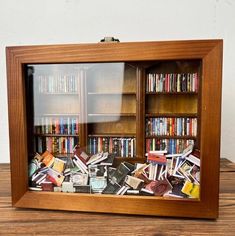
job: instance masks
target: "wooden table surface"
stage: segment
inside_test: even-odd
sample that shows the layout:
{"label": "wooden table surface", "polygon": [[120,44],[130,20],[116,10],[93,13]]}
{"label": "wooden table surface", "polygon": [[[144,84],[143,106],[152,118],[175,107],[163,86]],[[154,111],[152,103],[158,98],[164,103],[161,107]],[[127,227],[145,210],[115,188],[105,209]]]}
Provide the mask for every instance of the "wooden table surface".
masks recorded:
{"label": "wooden table surface", "polygon": [[232,163],[225,159],[221,159],[220,192],[220,203],[219,218],[216,220],[203,220],[178,218],[156,217],[136,216],[108,214],[69,212],[40,210],[16,209],[11,207],[10,173],[9,164],[0,164],[0,235],[6,236],[11,235],[156,235],[215,235],[235,235],[235,164]]}

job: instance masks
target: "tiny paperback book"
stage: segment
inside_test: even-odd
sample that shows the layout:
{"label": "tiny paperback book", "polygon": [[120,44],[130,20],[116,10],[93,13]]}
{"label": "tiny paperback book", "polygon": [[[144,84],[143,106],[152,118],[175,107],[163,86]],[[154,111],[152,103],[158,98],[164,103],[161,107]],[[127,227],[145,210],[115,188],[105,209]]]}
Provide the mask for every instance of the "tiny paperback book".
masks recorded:
{"label": "tiny paperback book", "polygon": [[42,154],[43,160],[42,158],[42,163],[44,163],[46,167],[51,167],[53,165],[55,157],[48,151],[46,151]]}
{"label": "tiny paperback book", "polygon": [[163,180],[155,181],[150,182],[149,184],[145,186],[145,189],[154,193],[155,196],[162,196],[167,192],[169,192],[172,188],[172,187],[168,180],[166,179]]}
{"label": "tiny paperback book", "polygon": [[60,173],[51,168],[49,168],[47,174],[47,176],[48,180],[49,180],[54,184],[57,186],[61,186],[64,180],[64,176]]}
{"label": "tiny paperback book", "polygon": [[60,173],[62,173],[64,170],[66,162],[58,158],[55,158],[54,161],[53,167],[52,168],[56,171]]}

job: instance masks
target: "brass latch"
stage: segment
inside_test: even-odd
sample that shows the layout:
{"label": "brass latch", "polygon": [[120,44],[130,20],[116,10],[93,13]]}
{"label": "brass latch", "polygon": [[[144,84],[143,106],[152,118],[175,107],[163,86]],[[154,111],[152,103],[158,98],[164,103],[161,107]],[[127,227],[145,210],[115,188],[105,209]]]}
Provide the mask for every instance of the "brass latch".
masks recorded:
{"label": "brass latch", "polygon": [[113,37],[104,37],[104,38],[99,41],[102,42],[120,42],[119,39],[117,39]]}

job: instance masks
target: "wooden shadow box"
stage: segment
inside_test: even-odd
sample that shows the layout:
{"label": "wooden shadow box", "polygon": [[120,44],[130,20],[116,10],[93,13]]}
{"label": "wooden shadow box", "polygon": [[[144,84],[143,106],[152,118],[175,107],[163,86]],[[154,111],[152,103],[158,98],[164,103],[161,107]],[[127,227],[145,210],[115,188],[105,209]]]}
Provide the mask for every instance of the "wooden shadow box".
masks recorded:
{"label": "wooden shadow box", "polygon": [[[220,142],[222,55],[222,40],[191,40],[189,41],[142,42],[121,43],[117,42],[86,44],[31,46],[14,46],[6,48],[9,116],[10,150],[12,190],[12,203],[13,207],[93,212],[205,218],[218,218]],[[81,193],[46,191],[32,191],[29,178],[35,153],[42,153],[47,150],[58,159],[72,158],[75,144],[91,155],[104,150],[115,154],[113,169],[125,161],[134,165],[147,162],[146,153],[162,149],[171,154],[181,153],[189,143],[193,143],[193,147],[200,155],[200,174],[197,184],[198,198],[188,194],[176,197],[171,194],[161,196],[125,195],[93,193]],[[170,172],[167,165],[164,178],[168,178]],[[151,176],[151,180],[159,181],[155,177]]]}

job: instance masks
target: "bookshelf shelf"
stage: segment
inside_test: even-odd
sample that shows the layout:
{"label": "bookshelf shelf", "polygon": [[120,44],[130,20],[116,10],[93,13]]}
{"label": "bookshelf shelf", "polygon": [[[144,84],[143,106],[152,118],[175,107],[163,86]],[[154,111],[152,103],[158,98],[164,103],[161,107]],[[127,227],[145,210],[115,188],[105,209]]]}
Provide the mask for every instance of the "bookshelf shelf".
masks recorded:
{"label": "bookshelf shelf", "polygon": [[136,92],[88,92],[88,95],[136,95]]}
{"label": "bookshelf shelf", "polygon": [[33,135],[41,137],[78,137],[78,135],[68,134],[40,134],[36,133]]}
{"label": "bookshelf shelf", "polygon": [[[7,47],[7,65],[10,145],[11,156],[12,202],[13,206],[18,207],[81,211],[88,212],[104,212],[128,214],[212,218],[218,218],[219,169],[220,149],[221,81],[222,73],[222,40],[194,40],[188,41],[117,43]],[[107,185],[111,183],[110,177],[112,172],[122,164],[129,163],[134,169],[146,163],[146,169],[142,172],[127,174],[138,179],[143,178],[144,184],[130,190],[139,190],[139,195],[112,195],[102,190],[104,194],[62,193],[67,191],[65,185],[72,187],[72,191],[78,191],[81,187],[74,185],[74,174],[85,175],[91,172],[89,164],[76,169],[75,150],[83,150],[90,156],[99,152],[109,152],[114,160],[108,176],[105,180]],[[51,191],[61,191],[57,193],[51,193],[42,186],[43,180],[33,180],[30,167],[35,167],[36,153],[43,155],[47,150],[54,155],[54,159],[48,154],[53,162],[46,162],[47,158],[37,160],[50,168],[43,170],[38,166],[40,176],[44,170],[50,182]],[[175,157],[192,145],[194,147],[193,155],[198,152],[201,164],[183,168],[183,161]],[[168,157],[164,165],[151,163],[151,151],[165,150],[174,157]],[[166,193],[159,193],[152,188],[150,183],[167,185],[169,192],[175,191],[176,196],[183,196],[183,198],[165,197]],[[174,188],[174,180],[179,173],[184,181],[178,192]],[[145,196],[140,194],[143,188],[148,186],[151,190],[149,194],[160,194],[161,196]],[[84,185],[92,192],[96,192],[90,178]],[[117,184],[123,187],[129,177],[127,176]],[[29,186],[40,188],[41,192],[27,190]],[[65,162],[70,168],[59,169],[61,162]],[[59,172],[52,178],[54,170]],[[185,190],[190,184],[190,192]]]}
{"label": "bookshelf shelf", "polygon": [[197,137],[193,136],[178,136],[162,135],[146,135],[146,137],[144,138],[149,139],[154,139],[152,138],[157,139],[191,139],[189,140],[194,139],[198,138]]}
{"label": "bookshelf shelf", "polygon": [[195,118],[199,115],[196,113],[146,113],[145,116],[148,117],[195,117]]}
{"label": "bookshelf shelf", "polygon": [[48,92],[41,92],[38,94],[45,95],[56,95],[54,96],[59,95],[66,95],[67,96],[72,95],[79,96],[79,94],[75,92],[60,92],[62,93],[56,92],[50,92],[52,93]]}
{"label": "bookshelf shelf", "polygon": [[89,134],[88,137],[117,137],[121,138],[123,137],[127,137],[132,138],[130,137],[134,137],[137,135],[134,133],[130,134],[130,133],[121,134],[115,133],[116,134],[105,133],[107,134],[101,133],[103,134]]}
{"label": "bookshelf shelf", "polygon": [[157,95],[155,96],[160,95],[198,95],[198,93],[196,92],[146,92],[146,95]]}
{"label": "bookshelf shelf", "polygon": [[80,113],[46,113],[42,114],[38,114],[37,117],[52,117],[56,116],[59,117],[79,117]]}
{"label": "bookshelf shelf", "polygon": [[94,114],[89,113],[88,116],[102,116],[100,117],[105,116],[113,116],[128,117],[132,117],[137,115],[134,113],[92,113]]}

